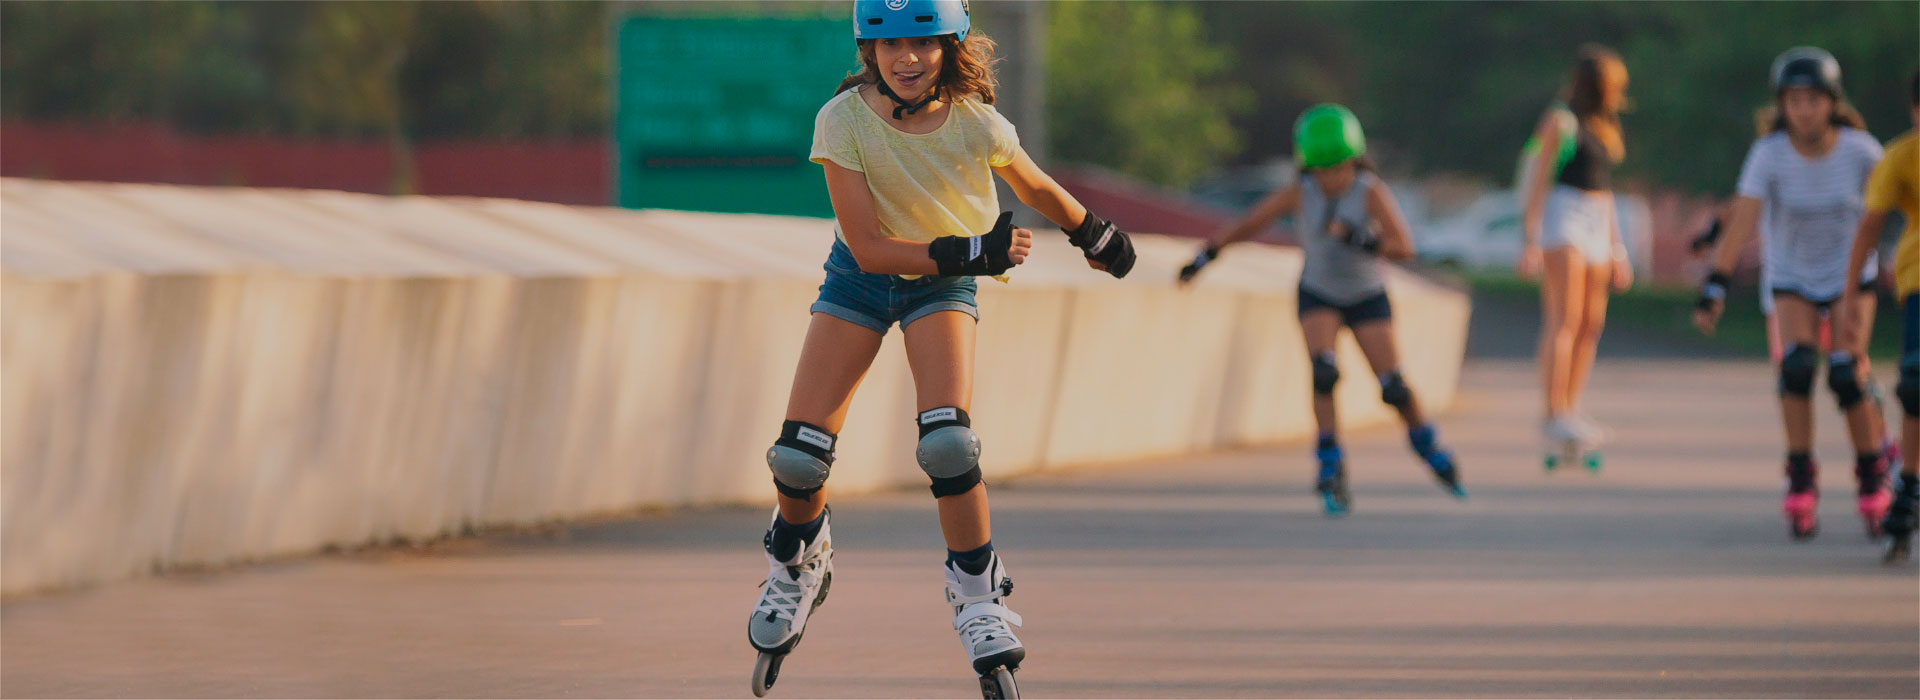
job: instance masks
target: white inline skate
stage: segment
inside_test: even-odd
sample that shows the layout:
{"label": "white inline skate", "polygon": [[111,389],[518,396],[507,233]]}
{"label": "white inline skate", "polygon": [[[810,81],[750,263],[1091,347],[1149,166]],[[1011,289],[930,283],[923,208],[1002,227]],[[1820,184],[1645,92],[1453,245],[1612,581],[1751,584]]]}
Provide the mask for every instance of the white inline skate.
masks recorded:
{"label": "white inline skate", "polygon": [[1014,676],[1025,655],[1024,647],[1009,627],[1022,625],[1021,617],[1003,605],[1001,599],[1011,593],[1013,586],[997,553],[992,555],[985,572],[978,575],[968,574],[952,563],[946,565],[946,599],[955,611],[954,626],[978,676],[982,695],[986,700],[1017,699],[1019,695]]}
{"label": "white inline skate", "polygon": [[753,673],[752,690],[756,697],[764,697],[775,683],[784,658],[800,641],[811,613],[826,600],[832,577],[830,523],[826,521],[831,513],[823,512],[820,530],[811,542],[802,540],[798,549],[790,559],[776,559],[772,551],[772,529],[764,539],[770,569],[749,622],[749,641],[759,653]]}

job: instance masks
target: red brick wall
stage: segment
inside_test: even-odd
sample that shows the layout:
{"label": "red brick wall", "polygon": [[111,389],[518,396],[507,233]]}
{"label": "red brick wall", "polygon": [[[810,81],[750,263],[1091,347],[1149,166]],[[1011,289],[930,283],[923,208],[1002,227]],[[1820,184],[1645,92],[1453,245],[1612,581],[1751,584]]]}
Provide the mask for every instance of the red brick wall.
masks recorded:
{"label": "red brick wall", "polygon": [[[10,122],[0,125],[0,176],[53,179],[263,187],[321,188],[385,194],[391,190],[392,149],[382,140],[295,140],[282,137],[182,134],[162,125],[72,126]],[[421,143],[414,146],[416,194],[493,196],[577,204],[609,204],[611,200],[611,150],[604,139],[511,143],[466,141]]]}

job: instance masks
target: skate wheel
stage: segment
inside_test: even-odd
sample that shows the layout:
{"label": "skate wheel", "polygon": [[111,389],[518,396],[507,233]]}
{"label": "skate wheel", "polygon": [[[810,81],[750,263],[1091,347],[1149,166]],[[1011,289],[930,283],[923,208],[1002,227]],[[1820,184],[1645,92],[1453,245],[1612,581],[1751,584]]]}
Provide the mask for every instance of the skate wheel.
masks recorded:
{"label": "skate wheel", "polygon": [[1598,452],[1591,452],[1584,455],[1583,462],[1585,467],[1589,472],[1597,473],[1602,469],[1603,463],[1602,455]]}
{"label": "skate wheel", "polygon": [[1903,562],[1910,556],[1911,544],[1910,536],[1906,537],[1895,537],[1889,544],[1883,562],[1887,564],[1898,564]]}
{"label": "skate wheel", "polygon": [[978,677],[983,700],[1017,700],[1019,695],[1015,681],[1013,671],[1005,667],[998,667],[990,674]]}
{"label": "skate wheel", "polygon": [[1544,469],[1549,472],[1555,471],[1559,465],[1559,456],[1555,454],[1547,454],[1544,458]]}
{"label": "skate wheel", "polygon": [[752,691],[755,697],[765,697],[774,685],[785,655],[762,652],[758,655],[753,673],[752,686]]}
{"label": "skate wheel", "polygon": [[1337,518],[1345,516],[1348,511],[1348,505],[1345,500],[1338,495],[1333,493],[1322,493],[1324,515],[1330,518]]}

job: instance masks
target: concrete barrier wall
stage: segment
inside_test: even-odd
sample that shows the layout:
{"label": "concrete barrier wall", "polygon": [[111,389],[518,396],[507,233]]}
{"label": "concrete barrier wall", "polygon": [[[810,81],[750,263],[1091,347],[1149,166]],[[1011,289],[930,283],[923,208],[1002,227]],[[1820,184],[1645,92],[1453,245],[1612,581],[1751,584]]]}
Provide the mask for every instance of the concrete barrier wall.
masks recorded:
{"label": "concrete barrier wall", "polygon": [[[826,220],[576,207],[505,200],[382,197],[343,193],[3,180],[0,194],[0,593],[108,580],[173,566],[214,564],[660,505],[771,501],[763,452],[777,432],[832,229]],[[1306,360],[1293,310],[1298,254],[1269,246],[1238,247],[1190,289],[1170,284],[1192,243],[1139,235],[1140,263],[1127,281],[1090,271],[1058,232],[1040,232],[1034,258],[1007,283],[982,281],[974,414],[989,479],[1061,466],[1156,457],[1299,437],[1311,432]],[[832,484],[842,494],[926,481],[912,460],[914,396],[898,333],[891,333],[850,412]],[[1438,411],[1453,400],[1469,309],[1465,297],[1396,270],[1390,281],[1407,375],[1426,405]],[[1388,418],[1371,381],[1347,381],[1341,384],[1343,420],[1354,426]],[[1349,338],[1340,355],[1349,377],[1370,376]]]}

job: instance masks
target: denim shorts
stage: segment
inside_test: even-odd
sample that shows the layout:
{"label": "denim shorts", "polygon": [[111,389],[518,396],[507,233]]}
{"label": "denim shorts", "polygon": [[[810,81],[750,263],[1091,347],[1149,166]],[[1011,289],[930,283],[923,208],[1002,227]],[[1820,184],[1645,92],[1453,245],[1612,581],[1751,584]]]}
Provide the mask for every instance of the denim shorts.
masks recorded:
{"label": "denim shorts", "polygon": [[976,297],[977,285],[973,277],[947,277],[928,275],[913,279],[905,279],[897,275],[867,273],[861,270],[850,251],[843,242],[836,240],[824,266],[826,275],[817,300],[811,307],[812,312],[825,314],[863,326],[883,335],[897,322],[902,328],[928,315],[942,311],[961,311],[979,319]]}

